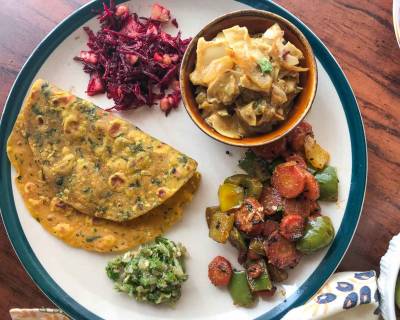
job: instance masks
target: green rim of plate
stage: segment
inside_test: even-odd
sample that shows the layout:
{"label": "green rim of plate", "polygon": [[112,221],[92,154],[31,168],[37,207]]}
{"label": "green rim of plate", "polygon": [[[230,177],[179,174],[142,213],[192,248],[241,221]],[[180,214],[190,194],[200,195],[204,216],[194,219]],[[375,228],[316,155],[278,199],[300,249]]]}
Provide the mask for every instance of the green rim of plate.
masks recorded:
{"label": "green rim of plate", "polygon": [[[236,0],[254,8],[269,11],[282,16],[298,27],[304,34],[309,41],[318,59],[323,65],[336,89],[344,109],[350,133],[352,156],[352,171],[349,197],[344,216],[336,237],[323,260],[308,279],[290,296],[277,306],[256,319],[262,320],[271,319],[280,319],[292,308],[303,304],[312,297],[335,270],[343,257],[354,235],[362,210],[367,178],[367,153],[364,129],[362,120],[355,96],[342,70],[330,52],[317,36],[304,24],[300,20],[283,8],[269,0]],[[0,124],[0,187],[3,191],[0,198],[0,207],[4,224],[10,240],[19,259],[27,272],[42,291],[59,307],[67,314],[74,319],[101,319],[81,305],[66,293],[62,289],[50,276],[38,260],[23,232],[14,203],[10,165],[6,151],[6,141],[11,132],[29,86],[40,68],[47,58],[60,43],[75,30],[95,16],[94,12],[102,7],[101,1],[93,1],[76,11],[64,20],[39,44],[20,71],[7,99]]]}

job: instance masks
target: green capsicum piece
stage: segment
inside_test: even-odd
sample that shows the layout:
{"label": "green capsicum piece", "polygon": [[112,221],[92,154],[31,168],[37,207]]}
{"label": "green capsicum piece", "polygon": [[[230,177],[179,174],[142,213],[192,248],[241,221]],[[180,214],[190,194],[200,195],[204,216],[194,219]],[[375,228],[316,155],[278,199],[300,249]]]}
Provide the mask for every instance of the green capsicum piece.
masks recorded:
{"label": "green capsicum piece", "polygon": [[326,201],[338,201],[338,185],[339,179],[338,181],[337,173],[335,167],[328,166],[321,171],[316,173],[315,177],[318,182],[320,189],[320,196],[319,200]]}
{"label": "green capsicum piece", "polygon": [[247,280],[247,276],[245,271],[234,271],[232,277],[228,286],[229,291],[235,305],[246,307],[250,307],[254,302],[254,297],[251,291]]}
{"label": "green capsicum piece", "polygon": [[[271,290],[273,286],[269,276],[267,268],[265,263],[263,259],[255,261],[248,262],[246,269],[247,280],[249,284],[250,290],[253,292],[268,290]],[[250,274],[251,274],[250,269],[255,266],[260,267],[262,268],[262,272],[260,276],[256,278],[252,278]]]}
{"label": "green capsicum piece", "polygon": [[235,227],[233,227],[230,233],[229,238],[230,243],[236,248],[240,251],[247,251],[247,245],[245,239],[238,229]]}
{"label": "green capsicum piece", "polygon": [[258,179],[245,174],[236,174],[225,179],[224,183],[227,183],[237,185],[243,188],[245,197],[252,197],[256,199],[258,199],[261,194],[263,187],[262,183]]}
{"label": "green capsicum piece", "polygon": [[305,229],[305,233],[303,237],[297,242],[296,247],[299,251],[305,254],[310,254],[315,252],[328,246],[332,241],[335,235],[335,231],[330,218],[327,216],[320,216],[313,219],[309,219]]}

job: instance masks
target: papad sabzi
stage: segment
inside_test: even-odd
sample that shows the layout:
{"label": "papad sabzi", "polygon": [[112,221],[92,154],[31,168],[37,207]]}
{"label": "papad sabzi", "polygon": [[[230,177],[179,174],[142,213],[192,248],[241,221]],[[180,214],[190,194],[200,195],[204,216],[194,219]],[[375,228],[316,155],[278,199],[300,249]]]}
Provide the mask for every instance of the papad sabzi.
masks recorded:
{"label": "papad sabzi", "polygon": [[157,207],[177,192],[193,175],[198,164],[192,159],[162,142],[148,135],[127,121],[97,107],[92,103],[53,86],[42,80],[37,80],[33,85],[22,110],[25,133],[35,160],[43,171],[46,181],[61,200],[84,214],[115,221],[125,221],[133,219]]}
{"label": "papad sabzi", "polygon": [[152,240],[157,236],[162,234],[182,218],[184,206],[191,200],[200,183],[200,175],[197,171],[177,192],[162,204],[143,215],[130,221],[116,222],[83,214],[62,201],[57,195],[56,190],[49,185],[43,172],[36,162],[29,146],[24,125],[25,121],[24,114],[20,113],[8,141],[7,153],[11,162],[17,171],[16,184],[28,209],[33,217],[48,231],[68,244],[72,246],[98,252],[113,252],[122,251]]}

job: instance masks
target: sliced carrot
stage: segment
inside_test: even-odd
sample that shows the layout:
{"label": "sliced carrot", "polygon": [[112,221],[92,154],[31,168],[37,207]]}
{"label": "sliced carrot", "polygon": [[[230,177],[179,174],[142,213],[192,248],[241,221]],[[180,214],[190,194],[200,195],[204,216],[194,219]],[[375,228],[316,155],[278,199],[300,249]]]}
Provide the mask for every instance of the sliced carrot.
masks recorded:
{"label": "sliced carrot", "polygon": [[307,171],[304,171],[305,175],[305,189],[304,194],[308,199],[312,201],[316,201],[320,196],[320,190],[319,185],[317,181],[313,175]]}
{"label": "sliced carrot", "polygon": [[309,199],[302,196],[300,196],[300,197],[292,199],[285,199],[284,206],[284,214],[286,215],[297,214],[302,216],[306,219],[310,214],[311,209],[311,204]]}
{"label": "sliced carrot", "polygon": [[294,198],[300,195],[304,191],[305,183],[305,171],[301,168],[294,162],[287,162],[277,166],[275,169],[271,180],[272,184],[283,197],[288,198]]}
{"label": "sliced carrot", "polygon": [[305,219],[301,215],[293,214],[291,215],[287,215],[282,218],[280,225],[280,234],[285,238],[290,241],[295,241],[303,237],[305,228]]}
{"label": "sliced carrot", "polygon": [[260,204],[263,206],[265,215],[272,215],[283,208],[283,200],[281,196],[278,191],[274,188],[269,186],[263,188],[260,198]]}
{"label": "sliced carrot", "polygon": [[229,261],[225,258],[221,256],[216,256],[210,263],[208,267],[208,276],[211,282],[216,286],[227,286],[229,283],[232,276],[232,267]]}
{"label": "sliced carrot", "polygon": [[264,225],[264,211],[262,205],[255,199],[250,197],[245,199],[241,207],[235,211],[235,225],[237,229],[245,233],[252,235],[257,235],[262,233]]}
{"label": "sliced carrot", "polygon": [[299,153],[294,153],[285,158],[285,159],[287,162],[292,161],[296,162],[297,165],[304,169],[307,169],[307,166],[305,158]]}
{"label": "sliced carrot", "polygon": [[269,263],[275,266],[280,269],[284,269],[291,268],[295,267],[299,262],[301,257],[301,253],[296,250],[295,244],[289,241],[283,237],[277,232],[273,233],[265,243],[265,250],[267,258]]}

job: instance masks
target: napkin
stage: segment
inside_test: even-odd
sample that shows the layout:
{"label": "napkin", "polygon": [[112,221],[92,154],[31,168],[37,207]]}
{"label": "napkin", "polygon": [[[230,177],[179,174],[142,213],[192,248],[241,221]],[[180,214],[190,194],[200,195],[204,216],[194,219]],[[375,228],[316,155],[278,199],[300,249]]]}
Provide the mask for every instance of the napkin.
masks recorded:
{"label": "napkin", "polygon": [[[293,309],[283,317],[283,320],[316,320],[320,319],[335,320],[364,319],[362,320],[377,320],[379,317],[379,292],[377,286],[376,271],[368,271],[366,272],[343,272],[334,274],[316,294],[305,304],[299,307]],[[69,320],[60,310],[54,309],[10,309],[11,320]]]}
{"label": "napkin", "polygon": [[320,319],[339,320],[359,319],[368,320],[375,320],[379,318],[379,294],[375,270],[365,272],[345,272],[335,273],[315,295],[305,304],[299,307],[293,309],[283,317],[283,320],[296,320],[300,319],[305,320],[316,320]]}
{"label": "napkin", "polygon": [[11,309],[10,311],[10,315],[12,320],[69,320],[69,318],[61,311],[57,309],[43,308],[37,308],[33,309]]}

